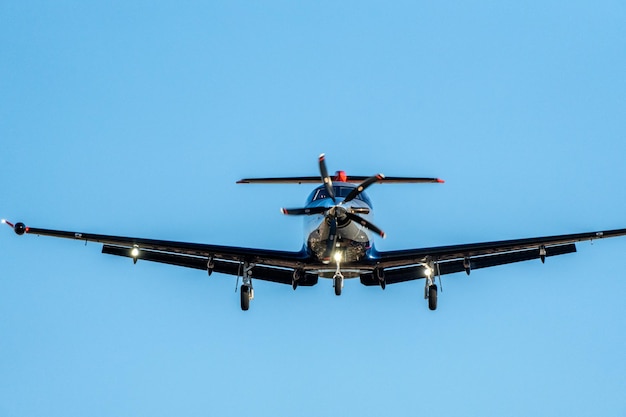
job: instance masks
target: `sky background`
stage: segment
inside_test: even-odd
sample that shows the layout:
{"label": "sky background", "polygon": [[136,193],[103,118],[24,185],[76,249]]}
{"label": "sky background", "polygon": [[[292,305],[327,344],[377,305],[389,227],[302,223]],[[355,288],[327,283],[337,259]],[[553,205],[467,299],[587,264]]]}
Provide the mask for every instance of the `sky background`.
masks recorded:
{"label": "sky background", "polygon": [[[375,242],[379,251],[591,231],[626,227],[626,7],[623,1],[354,2],[136,1],[24,1],[0,3],[0,216],[35,227],[297,251],[303,242],[301,219],[281,215],[278,208],[301,206],[312,187],[303,185],[235,185],[242,177],[316,175],[318,154],[326,153],[329,170],[358,175],[436,176],[447,180],[444,185],[378,185],[367,191],[374,203],[376,222],[389,236]],[[8,227],[0,232],[0,416],[278,416],[283,415],[626,416],[626,237],[579,244],[578,253],[550,259],[445,276],[437,312],[428,311],[421,281],[366,289],[356,280],[347,281],[341,298],[334,295],[331,280],[294,291],[288,286],[255,281],[256,298],[247,313],[240,310],[235,277],[130,260],[100,254],[101,245],[34,236],[19,238]]]}

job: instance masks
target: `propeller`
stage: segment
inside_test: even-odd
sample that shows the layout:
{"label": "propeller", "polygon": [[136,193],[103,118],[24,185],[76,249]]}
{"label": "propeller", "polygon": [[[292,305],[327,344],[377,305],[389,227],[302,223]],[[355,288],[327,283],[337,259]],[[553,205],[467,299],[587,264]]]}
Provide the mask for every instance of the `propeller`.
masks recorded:
{"label": "propeller", "polygon": [[336,246],[337,240],[337,218],[334,216],[329,216],[329,235],[325,252],[323,258],[329,260]]}
{"label": "propeller", "polygon": [[331,198],[336,205],[336,199],[332,185],[332,181],[328,173],[325,162],[325,154],[321,154],[319,158],[319,165],[321,176],[322,181],[325,187],[328,194]]}
{"label": "propeller", "polygon": [[321,214],[327,211],[329,208],[320,206],[321,207],[301,208],[291,208],[289,209],[285,208],[281,208],[281,212],[286,215],[308,215]]}
{"label": "propeller", "polygon": [[349,208],[343,207],[343,205],[357,198],[363,191],[376,182],[384,179],[384,175],[378,174],[367,178],[347,195],[341,202],[337,203],[336,197],[334,191],[331,178],[328,174],[325,161],[325,155],[321,154],[319,158],[319,166],[321,179],[323,183],[328,196],[333,200],[334,205],[330,207],[290,208],[282,208],[281,212],[286,215],[306,215],[325,214],[329,222],[330,229],[329,233],[328,246],[326,252],[330,256],[336,244],[337,236],[337,222],[346,219],[356,222],[367,229],[385,238],[385,233],[379,228],[358,214],[369,214],[370,209],[361,207]]}
{"label": "propeller", "polygon": [[362,217],[350,212],[347,212],[346,215],[347,218],[360,224],[364,227],[379,235],[384,239],[386,236],[385,232],[367,220]]}
{"label": "propeller", "polygon": [[367,188],[374,183],[384,178],[384,174],[378,174],[368,178],[350,192],[340,204],[343,204],[351,201],[363,192]]}

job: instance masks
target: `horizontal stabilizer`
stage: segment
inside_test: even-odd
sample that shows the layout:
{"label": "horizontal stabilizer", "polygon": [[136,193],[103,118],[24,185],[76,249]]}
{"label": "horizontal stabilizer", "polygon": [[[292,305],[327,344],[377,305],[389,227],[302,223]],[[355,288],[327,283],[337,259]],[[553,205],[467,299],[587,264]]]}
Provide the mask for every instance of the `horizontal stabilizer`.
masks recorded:
{"label": "horizontal stabilizer", "polygon": [[[248,178],[237,181],[238,184],[302,184],[309,183],[320,184],[320,176],[311,176],[309,177],[289,177],[267,178]],[[383,177],[376,181],[376,183],[444,183],[445,181],[438,178],[408,177]],[[345,178],[344,182],[353,183],[361,183],[370,177],[365,176],[350,176]]]}

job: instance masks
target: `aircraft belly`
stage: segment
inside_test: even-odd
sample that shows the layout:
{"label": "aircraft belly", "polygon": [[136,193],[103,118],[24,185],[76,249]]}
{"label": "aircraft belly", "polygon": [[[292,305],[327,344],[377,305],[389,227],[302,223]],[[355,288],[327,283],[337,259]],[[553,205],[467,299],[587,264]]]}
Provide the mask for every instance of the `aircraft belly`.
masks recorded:
{"label": "aircraft belly", "polygon": [[[360,278],[363,271],[356,269],[343,269],[342,267],[341,272],[345,279]],[[336,269],[319,269],[321,270],[314,271],[318,276],[320,278],[332,279],[336,273]]]}

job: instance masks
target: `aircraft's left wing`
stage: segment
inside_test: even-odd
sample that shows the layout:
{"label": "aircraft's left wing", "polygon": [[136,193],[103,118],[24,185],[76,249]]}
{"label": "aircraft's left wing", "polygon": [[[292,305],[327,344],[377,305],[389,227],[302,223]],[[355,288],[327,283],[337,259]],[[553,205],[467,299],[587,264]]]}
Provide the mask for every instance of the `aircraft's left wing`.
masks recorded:
{"label": "aircraft's left wing", "polygon": [[[3,221],[13,228],[18,235],[29,234],[71,239],[88,242],[94,242],[103,244],[102,253],[132,258],[135,262],[139,259],[173,265],[234,275],[242,275],[244,264],[254,265],[251,277],[258,279],[287,284],[292,284],[295,270],[302,270],[304,266],[310,262],[310,258],[304,249],[296,252],[203,244],[118,236],[96,234],[28,227],[21,223],[13,224],[7,221]],[[303,271],[298,278],[298,284],[303,286],[314,285],[317,281],[317,276]]]}
{"label": "aircraft's left wing", "polygon": [[[442,275],[465,271],[469,274],[471,270],[536,259],[544,261],[546,257],[554,256],[576,252],[575,242],[588,241],[626,235],[626,228],[613,230],[520,239],[434,247],[428,248],[378,252],[372,254],[371,264],[383,269],[386,283],[397,283],[426,277],[427,267],[432,269],[432,273]],[[360,276],[364,285],[379,285],[378,279],[374,279],[374,273]]]}

